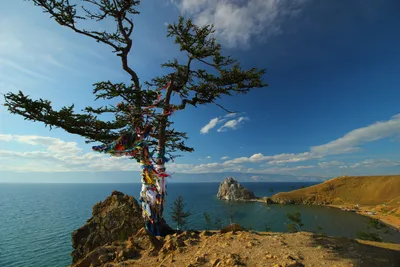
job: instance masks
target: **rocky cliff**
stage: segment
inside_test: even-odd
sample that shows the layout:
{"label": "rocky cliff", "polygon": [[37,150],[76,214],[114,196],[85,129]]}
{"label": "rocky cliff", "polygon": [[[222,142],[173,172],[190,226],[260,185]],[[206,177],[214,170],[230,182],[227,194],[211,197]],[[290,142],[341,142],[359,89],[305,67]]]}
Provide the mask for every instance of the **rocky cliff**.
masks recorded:
{"label": "rocky cliff", "polygon": [[229,177],[230,178],[227,178],[220,184],[217,196],[220,199],[238,201],[242,201],[256,199],[256,197],[253,192],[244,187],[233,178]]}
{"label": "rocky cliff", "polygon": [[144,226],[141,208],[136,200],[131,196],[129,196],[117,191],[113,191],[111,195],[102,202],[100,202],[93,206],[92,211],[92,217],[87,221],[85,225],[76,230],[72,234],[72,246],[74,249],[71,255],[74,263],[82,259],[93,250],[98,247],[114,241],[126,240]]}

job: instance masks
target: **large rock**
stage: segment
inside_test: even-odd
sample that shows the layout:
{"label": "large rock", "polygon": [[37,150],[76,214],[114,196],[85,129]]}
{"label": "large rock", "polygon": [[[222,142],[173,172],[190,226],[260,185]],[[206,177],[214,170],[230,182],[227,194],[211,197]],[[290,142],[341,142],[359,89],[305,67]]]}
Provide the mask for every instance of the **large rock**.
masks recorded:
{"label": "large rock", "polygon": [[237,201],[242,201],[256,199],[255,194],[246,188],[245,188],[240,184],[234,179],[234,178],[230,177],[224,180],[220,185],[217,195],[218,198],[221,199]]}
{"label": "large rock", "polygon": [[97,203],[92,209],[92,217],[87,221],[85,225],[76,230],[72,234],[72,246],[74,250],[71,254],[74,263],[82,259],[96,248],[115,241],[121,241],[126,240],[144,226],[144,222],[142,216],[142,211],[137,201],[131,196],[129,196],[117,191],[113,191],[111,195],[102,202]]}

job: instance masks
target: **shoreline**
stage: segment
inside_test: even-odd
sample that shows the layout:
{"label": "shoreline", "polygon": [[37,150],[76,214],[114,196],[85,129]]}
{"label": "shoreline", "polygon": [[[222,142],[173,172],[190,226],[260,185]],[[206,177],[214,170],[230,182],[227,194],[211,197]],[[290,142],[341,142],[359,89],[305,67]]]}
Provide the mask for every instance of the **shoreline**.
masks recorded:
{"label": "shoreline", "polygon": [[[387,226],[388,227],[395,231],[400,232],[400,218],[393,215],[388,215],[380,213],[382,212],[373,211],[376,213],[373,215],[366,212],[372,212],[375,208],[375,206],[364,206],[360,205],[359,210],[354,211],[359,215],[361,215],[370,218],[376,219]],[[318,204],[310,204],[296,203],[292,203],[290,204],[282,204],[285,205],[309,205],[329,207],[340,209],[342,210],[348,206],[352,205],[353,204],[344,205],[340,205],[328,204],[324,205]],[[258,202],[266,204],[281,204],[276,202],[272,203],[267,203],[266,199],[272,200],[271,199],[270,197],[261,197],[263,198],[259,198],[246,200],[248,202]]]}
{"label": "shoreline", "polygon": [[[375,211],[375,215],[373,215],[366,212],[370,212],[376,207],[360,206],[359,210],[356,210],[355,213],[366,217],[375,219],[377,220],[396,231],[400,231],[400,219],[395,216],[391,215],[386,215]],[[346,207],[346,205],[337,205],[330,204],[326,205],[322,205],[324,206],[336,208],[341,209]],[[399,221],[399,223],[395,223],[391,221],[389,221],[390,219]]]}

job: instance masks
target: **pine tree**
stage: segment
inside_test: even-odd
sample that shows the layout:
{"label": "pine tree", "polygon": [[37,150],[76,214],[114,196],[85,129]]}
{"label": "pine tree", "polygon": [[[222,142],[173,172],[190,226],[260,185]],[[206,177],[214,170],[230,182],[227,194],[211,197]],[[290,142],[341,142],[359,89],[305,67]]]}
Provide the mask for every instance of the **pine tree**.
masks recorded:
{"label": "pine tree", "polygon": [[288,219],[292,222],[291,223],[287,225],[289,232],[298,232],[304,225],[302,222],[301,215],[299,212],[295,212],[293,213],[288,213],[286,214]]}
{"label": "pine tree", "polygon": [[188,217],[192,214],[188,211],[184,211],[184,208],[185,204],[182,196],[180,194],[175,200],[172,206],[171,217],[174,222],[176,222],[177,226],[178,231],[179,230],[187,224],[187,217]]}
{"label": "pine tree", "polygon": [[211,216],[211,215],[205,212],[203,214],[206,224],[206,230],[210,230],[211,228],[212,221]]}
{"label": "pine tree", "polygon": [[[180,17],[176,23],[168,25],[167,37],[174,39],[175,44],[179,45],[181,53],[185,54],[185,60],[172,59],[160,66],[168,70],[167,74],[155,77],[149,81],[141,82],[135,70],[131,67],[129,55],[133,46],[134,17],[139,15],[138,7],[141,1],[127,0],[80,0],[78,5],[71,4],[69,0],[30,0],[39,7],[60,25],[88,38],[112,48],[112,52],[120,59],[122,69],[130,77],[130,83],[121,82],[117,83],[106,80],[95,83],[93,93],[95,100],[101,99],[120,102],[116,106],[111,104],[99,107],[88,106],[79,113],[73,103],[58,110],[53,108],[51,101],[42,99],[34,100],[22,92],[5,94],[5,105],[10,113],[21,115],[26,120],[43,122],[45,126],[61,128],[70,133],[80,135],[86,139],[86,143],[97,142],[104,143],[100,146],[94,146],[93,149],[118,156],[125,155],[143,164],[142,183],[151,184],[159,177],[165,178],[165,163],[177,156],[177,152],[193,152],[193,148],[186,145],[187,136],[185,132],[176,131],[169,116],[174,112],[182,111],[189,106],[197,106],[207,104],[214,104],[226,111],[231,112],[216,102],[222,97],[249,93],[252,88],[262,88],[268,85],[261,80],[266,70],[254,68],[243,69],[238,61],[223,54],[221,46],[214,37],[213,25],[197,26],[191,20]],[[99,31],[95,23],[92,29],[80,27],[85,19],[99,24],[106,21],[115,23],[115,31]],[[148,208],[147,216],[151,222],[158,221],[162,216],[163,206],[156,209]],[[109,120],[101,119],[102,115],[113,115],[115,119]],[[151,211],[158,210],[156,218]],[[164,203],[164,192],[162,198],[158,203]],[[143,196],[142,203],[147,202]]]}

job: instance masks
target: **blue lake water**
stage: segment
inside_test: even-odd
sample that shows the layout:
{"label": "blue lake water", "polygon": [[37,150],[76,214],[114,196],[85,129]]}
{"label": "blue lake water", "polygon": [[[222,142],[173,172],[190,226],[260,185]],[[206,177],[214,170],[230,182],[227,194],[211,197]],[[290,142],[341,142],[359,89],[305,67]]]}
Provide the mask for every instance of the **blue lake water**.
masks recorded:
{"label": "blue lake water", "polygon": [[[56,267],[67,266],[72,262],[69,254],[72,250],[71,243],[71,235],[72,231],[82,226],[91,215],[92,206],[110,195],[112,190],[118,190],[133,196],[138,200],[141,184],[0,184],[0,267]],[[336,236],[356,237],[357,231],[366,230],[368,218],[352,213],[326,207],[295,205],[268,205],[261,203],[232,203],[233,221],[255,230],[264,231],[266,224],[273,231],[287,232],[287,212],[299,211],[302,215],[305,230],[315,231],[317,226],[322,227],[325,234]],[[206,225],[203,214],[207,211],[211,216],[213,221],[217,218],[221,219],[222,224],[228,224],[230,211],[228,202],[217,200],[216,195],[219,184],[215,183],[169,184],[165,216],[170,225],[174,226],[169,217],[169,206],[178,195],[182,195],[186,203],[186,209],[190,210],[192,214],[189,219],[187,227],[191,229],[205,229]],[[265,196],[306,186],[311,183],[242,183],[258,196]],[[385,241],[400,243],[400,232],[383,235]]]}

